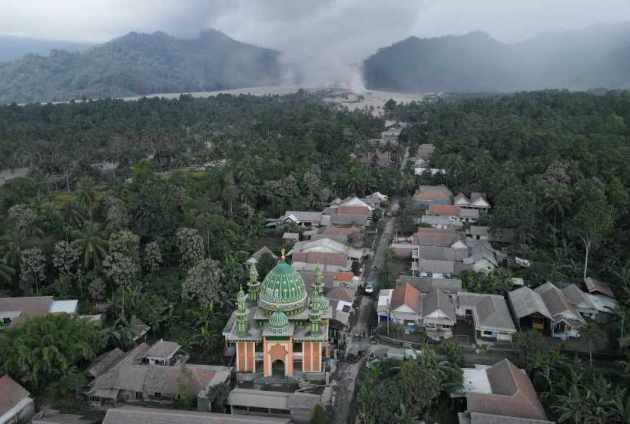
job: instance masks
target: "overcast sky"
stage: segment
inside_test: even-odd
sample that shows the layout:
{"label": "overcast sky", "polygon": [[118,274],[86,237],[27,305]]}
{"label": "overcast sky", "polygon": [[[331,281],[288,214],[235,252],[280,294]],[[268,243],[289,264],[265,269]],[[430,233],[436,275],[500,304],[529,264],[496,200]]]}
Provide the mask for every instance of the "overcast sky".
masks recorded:
{"label": "overcast sky", "polygon": [[0,33],[73,41],[103,42],[131,31],[150,32],[160,30],[176,35],[194,35],[201,29],[214,27],[239,40],[282,50],[291,58],[326,57],[326,69],[358,62],[377,49],[412,35],[424,37],[483,30],[504,42],[519,41],[538,33],[560,29],[579,28],[600,23],[630,21],[630,0],[0,0]]}
{"label": "overcast sky", "polygon": [[279,48],[316,37],[329,40],[362,44],[370,41],[391,42],[409,35],[428,36],[484,30],[503,41],[520,40],[536,33],[561,28],[578,28],[597,23],[630,21],[630,0],[0,0],[0,33],[77,41],[104,41],[131,31],[151,32],[159,30],[182,35],[194,33],[203,28],[214,27],[243,40]]}

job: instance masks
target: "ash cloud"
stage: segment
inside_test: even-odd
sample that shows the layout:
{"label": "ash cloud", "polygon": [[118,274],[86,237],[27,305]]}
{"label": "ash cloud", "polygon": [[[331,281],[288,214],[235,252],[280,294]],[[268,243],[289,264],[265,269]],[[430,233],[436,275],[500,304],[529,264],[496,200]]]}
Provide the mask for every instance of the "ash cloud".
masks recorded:
{"label": "ash cloud", "polygon": [[131,31],[144,32],[162,31],[179,36],[194,36],[202,29],[215,28],[238,40],[283,51],[286,62],[295,65],[292,77],[310,85],[339,84],[359,86],[358,64],[377,49],[413,35],[427,37],[482,30],[505,42],[521,41],[538,33],[630,19],[630,0],[536,0],[518,1],[494,0],[198,0],[0,0],[0,33],[70,41],[103,42]]}

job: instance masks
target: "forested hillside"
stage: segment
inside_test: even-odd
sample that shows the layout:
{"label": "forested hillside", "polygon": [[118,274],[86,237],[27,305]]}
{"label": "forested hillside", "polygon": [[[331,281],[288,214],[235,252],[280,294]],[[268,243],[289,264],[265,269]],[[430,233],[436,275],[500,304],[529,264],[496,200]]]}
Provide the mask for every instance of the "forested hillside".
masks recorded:
{"label": "forested hillside", "polygon": [[505,44],[497,41],[485,33],[477,32],[461,36],[450,36],[426,39],[412,37],[380,50],[364,62],[364,77],[368,88],[410,92],[506,92],[552,88],[557,89],[625,88],[630,86],[630,24],[605,25],[579,30],[543,34],[521,43]]}
{"label": "forested hillside", "polygon": [[152,34],[131,33],[125,36],[83,52],[73,53],[57,49],[48,56],[29,55],[17,61],[0,64],[0,103],[55,101],[73,99],[132,96],[153,93],[219,90],[276,83],[283,76],[277,52],[238,42],[217,31],[205,31],[194,39],[179,39],[160,32]]}

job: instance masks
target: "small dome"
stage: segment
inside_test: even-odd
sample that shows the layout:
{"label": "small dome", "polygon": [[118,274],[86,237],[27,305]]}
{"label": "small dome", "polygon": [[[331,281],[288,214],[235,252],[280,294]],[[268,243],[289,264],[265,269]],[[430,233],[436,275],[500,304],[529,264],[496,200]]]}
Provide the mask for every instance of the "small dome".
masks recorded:
{"label": "small dome", "polygon": [[281,310],[287,312],[303,309],[306,303],[307,295],[304,282],[300,274],[293,269],[290,265],[283,261],[273,268],[264,279],[259,290],[259,306],[269,311]]}
{"label": "small dome", "polygon": [[327,312],[329,308],[330,304],[328,299],[324,296],[320,295],[317,300],[318,308],[321,313]]}
{"label": "small dome", "polygon": [[276,334],[282,334],[288,329],[289,325],[289,320],[285,313],[279,310],[275,310],[277,311],[273,312],[269,321],[269,325],[272,332]]}

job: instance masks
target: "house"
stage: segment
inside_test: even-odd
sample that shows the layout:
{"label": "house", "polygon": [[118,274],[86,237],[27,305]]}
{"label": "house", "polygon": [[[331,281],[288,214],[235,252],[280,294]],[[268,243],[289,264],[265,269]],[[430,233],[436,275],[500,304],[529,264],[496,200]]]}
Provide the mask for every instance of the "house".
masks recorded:
{"label": "house", "polygon": [[154,408],[134,407],[126,406],[119,408],[113,408],[108,410],[104,420],[103,424],[207,424],[290,424],[291,421],[289,417],[265,417],[257,415],[232,415],[217,413],[200,412],[194,411]]}
{"label": "house", "polygon": [[345,226],[347,227],[333,226],[332,225],[322,229],[322,230],[311,236],[311,240],[317,240],[327,238],[344,244],[361,246],[362,242],[362,232],[361,228],[355,225]]}
{"label": "house", "polygon": [[389,320],[396,323],[406,326],[413,330],[422,323],[422,302],[419,290],[409,284],[405,284],[396,288],[392,291],[389,308]]}
{"label": "house", "polygon": [[[412,244],[419,246],[431,246],[461,248],[466,246],[462,241],[463,238],[461,234],[455,231],[431,228],[418,228],[416,232],[412,237]],[[456,243],[461,242],[463,243]]]}
{"label": "house", "polygon": [[367,254],[366,249],[356,249],[328,238],[318,239],[319,240],[304,241],[296,243],[289,252],[292,262],[293,267],[298,271],[314,271],[318,266],[322,272],[332,272],[351,271],[353,261],[361,261]]}
{"label": "house", "polygon": [[360,277],[355,276],[352,272],[339,272],[334,274],[333,281],[333,287],[345,287],[354,290],[359,286]]}
{"label": "house", "polygon": [[463,193],[459,192],[455,197],[453,201],[454,205],[464,208],[469,209],[477,209],[481,213],[487,213],[491,206],[487,200],[485,194],[476,192],[471,193],[469,198]]}
{"label": "house", "polygon": [[282,236],[282,239],[283,243],[290,246],[300,241],[300,237],[299,233],[289,232],[284,232]]}
{"label": "house", "polygon": [[275,227],[285,225],[295,225],[306,228],[322,226],[325,222],[322,212],[310,211],[285,211],[284,215],[276,219],[269,220],[267,224],[268,227]]}
{"label": "house", "polygon": [[49,314],[64,313],[76,315],[78,310],[78,300],[63,300],[57,301],[51,296],[36,296],[34,297],[10,297],[0,298],[0,329],[9,327],[15,325],[24,320],[30,318],[43,316]]}
{"label": "house", "polygon": [[412,199],[413,203],[416,207],[428,209],[432,205],[451,205],[453,196],[451,191],[444,185],[421,185],[416,191]]}
{"label": "house", "polygon": [[355,291],[351,289],[343,287],[335,287],[326,293],[332,308],[332,317],[333,323],[331,323],[331,329],[340,330],[346,329],[349,325],[349,320],[353,307]]}
{"label": "house", "polygon": [[188,385],[189,389],[197,400],[198,407],[209,409],[209,389],[220,384],[225,384],[231,379],[232,369],[228,367],[190,364],[177,362],[177,365],[153,365],[172,357],[179,347],[163,342],[157,344],[152,347],[144,343],[140,344],[126,354],[120,361],[98,376],[90,384],[86,394],[91,405],[97,407],[110,407],[115,406],[119,403],[133,403],[172,404],[180,392],[182,384]]}
{"label": "house", "polygon": [[26,389],[16,382],[9,375],[0,376],[0,423],[5,424],[16,424],[29,422],[35,412],[35,407],[34,402],[29,393]]}
{"label": "house", "polygon": [[422,294],[422,324],[428,337],[435,340],[447,339],[453,337],[452,328],[456,323],[456,313],[455,306],[451,297],[439,289],[433,289],[427,294]]}
{"label": "house", "polygon": [[476,240],[489,240],[489,227],[485,226],[470,225],[466,231],[466,237]]}
{"label": "house", "polygon": [[98,356],[92,363],[86,372],[92,378],[98,377],[106,372],[123,359],[125,355],[123,351],[118,348],[116,348]]}
{"label": "house", "polygon": [[504,255],[497,251],[486,241],[466,239],[460,240],[461,234],[441,230],[421,228],[413,238],[415,244],[411,246],[412,268],[412,273],[422,277],[447,278],[465,271],[481,272],[488,273],[495,269]]}
{"label": "house", "polygon": [[356,197],[350,197],[340,201],[336,201],[323,211],[324,214],[330,216],[330,224],[338,226],[347,226],[356,225],[360,227],[363,227],[369,224],[372,212],[375,209],[371,205],[355,196]]}
{"label": "house", "polygon": [[456,205],[450,205],[432,204],[427,211],[427,215],[446,217],[454,222],[467,223],[474,223],[478,221],[479,217],[479,211],[476,209],[463,208]]}
{"label": "house", "polygon": [[175,342],[159,340],[145,352],[143,360],[150,365],[172,366],[179,363],[184,362],[187,356],[183,356],[177,355],[182,346]]}
{"label": "house", "polygon": [[482,344],[506,342],[511,342],[513,334],[517,332],[513,322],[506,302],[503,296],[487,294],[482,294],[463,292],[457,294],[457,315],[459,319],[472,321],[475,329],[475,339],[478,344]]}
{"label": "house", "polygon": [[464,368],[464,387],[463,394],[466,400],[466,410],[458,414],[459,424],[554,424],[547,420],[547,416],[530,379],[524,371],[514,366],[507,358],[490,367],[479,366],[472,369]]}
{"label": "house", "polygon": [[600,295],[615,299],[615,296],[610,286],[606,283],[595,279],[588,276],[584,281],[588,293],[595,295]]}
{"label": "house", "polygon": [[531,330],[539,331],[545,334],[550,334],[552,316],[540,295],[529,287],[522,287],[508,293],[508,297],[514,319],[520,331]]}
{"label": "house", "polygon": [[364,202],[376,209],[380,209],[384,203],[388,202],[388,196],[383,194],[379,192],[375,192],[361,199]]}
{"label": "house", "polygon": [[584,319],[595,319],[599,313],[598,309],[593,302],[590,295],[588,293],[584,293],[576,284],[572,284],[563,288],[562,291],[570,304]]}
{"label": "house", "polygon": [[264,246],[258,250],[247,259],[246,264],[248,265],[252,265],[252,264],[256,265],[261,258],[265,255],[269,255],[275,260],[279,259],[278,258],[273,252],[271,249],[266,246]]}
{"label": "house", "polygon": [[584,320],[567,298],[564,292],[548,281],[534,290],[539,294],[544,302],[552,317],[551,328],[551,336],[565,340],[569,338],[576,338],[580,336],[579,329],[584,326],[585,322]]}
{"label": "house", "polygon": [[[261,390],[240,388],[236,388],[231,391],[228,397],[228,402],[232,414],[239,414],[234,416],[239,416],[247,415],[252,413],[258,416],[262,415],[276,417],[290,418],[292,423],[306,424],[310,422],[313,409],[322,402],[320,395],[303,392],[299,392],[289,393],[285,392]],[[265,421],[259,421],[263,424]]]}
{"label": "house", "polygon": [[462,281],[459,279],[435,278],[425,277],[416,277],[409,275],[401,275],[396,281],[396,286],[408,283],[412,285],[423,293],[428,293],[434,289],[438,289],[450,295],[454,295],[462,291]]}
{"label": "house", "polygon": [[413,331],[418,327],[424,327],[428,336],[434,339],[452,338],[452,328],[456,323],[455,307],[451,298],[445,293],[438,289],[434,289],[425,294],[423,294],[411,284],[406,283],[390,291],[390,289],[380,291],[377,309],[379,322],[388,321],[403,325]]}
{"label": "house", "polygon": [[463,223],[459,219],[455,219],[449,216],[423,215],[417,219],[417,224],[421,224],[428,225],[432,227],[437,229],[452,230],[458,230],[463,228]]}

